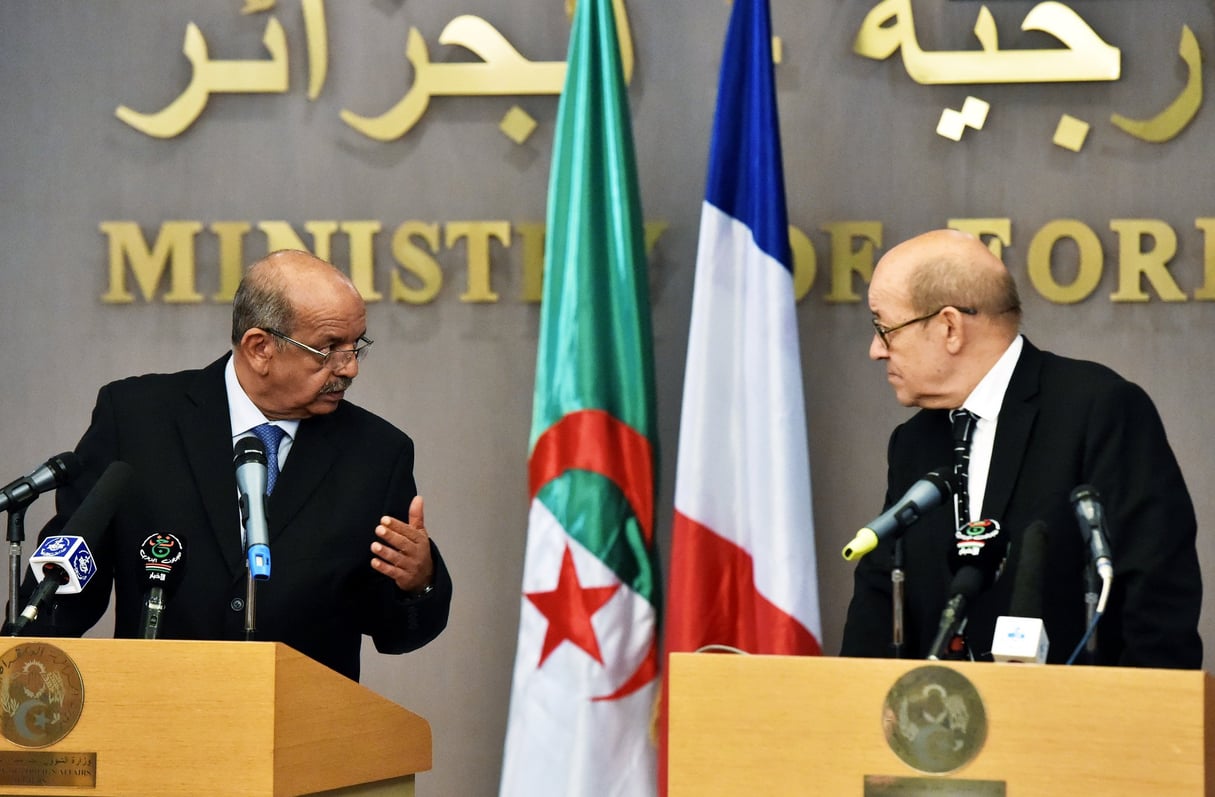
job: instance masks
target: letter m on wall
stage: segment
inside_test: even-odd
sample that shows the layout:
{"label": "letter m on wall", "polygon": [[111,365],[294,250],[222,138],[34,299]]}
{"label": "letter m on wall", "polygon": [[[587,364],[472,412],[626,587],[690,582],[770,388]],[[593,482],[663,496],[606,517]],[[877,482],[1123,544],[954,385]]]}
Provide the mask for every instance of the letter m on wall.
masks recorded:
{"label": "letter m on wall", "polygon": [[127,286],[127,268],[133,276],[144,300],[150,303],[168,271],[168,290],[162,299],[167,303],[200,303],[203,298],[195,287],[195,237],[202,229],[201,223],[192,221],[167,221],[162,223],[154,246],[150,248],[137,224],[129,221],[115,221],[100,223],[100,231],[108,237],[109,289],[100,299],[105,303],[132,303],[136,299]]}

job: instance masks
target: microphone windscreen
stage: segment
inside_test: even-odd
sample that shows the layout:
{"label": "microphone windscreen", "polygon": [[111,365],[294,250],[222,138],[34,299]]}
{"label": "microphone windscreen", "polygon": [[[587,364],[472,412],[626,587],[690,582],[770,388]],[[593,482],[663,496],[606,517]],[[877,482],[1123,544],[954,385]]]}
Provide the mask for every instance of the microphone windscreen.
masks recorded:
{"label": "microphone windscreen", "polygon": [[131,466],[121,461],[114,461],[108,466],[75,513],[71,516],[64,528],[65,532],[94,542],[107,526],[118,508],[133,473]]}
{"label": "microphone windscreen", "polygon": [[71,594],[81,591],[96,572],[96,564],[88,542],[99,549],[106,530],[124,495],[133,470],[125,462],[115,461],[110,464],[66,524],[63,533],[45,537],[30,558],[30,565],[39,581],[44,579],[48,562],[70,575],[64,587],[59,590],[60,594]]}
{"label": "microphone windscreen", "polygon": [[961,596],[969,601],[979,594],[987,586],[988,578],[983,569],[976,566],[967,565],[959,568],[954,575],[949,588],[949,595],[954,596]]}
{"label": "microphone windscreen", "polygon": [[993,520],[979,520],[967,524],[955,533],[955,544],[949,555],[949,564],[951,572],[958,573],[965,567],[972,567],[984,575],[984,588],[991,585],[1002,571],[1008,547],[1008,535],[1002,532],[1000,524]]}
{"label": "microphone windscreen", "polygon": [[1014,572],[1014,579],[1009,610],[1010,616],[1029,618],[1042,618],[1047,540],[1047,524],[1037,519],[1023,533]]}
{"label": "microphone windscreen", "polygon": [[155,533],[146,538],[140,547],[140,555],[144,568],[145,581],[148,587],[158,586],[171,593],[184,576],[185,560],[185,553],[183,541],[175,535],[168,533]]}

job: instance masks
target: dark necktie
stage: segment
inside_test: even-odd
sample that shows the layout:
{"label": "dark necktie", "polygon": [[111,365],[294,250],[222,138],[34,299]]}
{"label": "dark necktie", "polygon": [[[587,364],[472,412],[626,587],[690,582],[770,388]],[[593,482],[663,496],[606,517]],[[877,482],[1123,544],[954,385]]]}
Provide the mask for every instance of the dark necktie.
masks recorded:
{"label": "dark necktie", "polygon": [[272,424],[267,423],[254,427],[251,431],[263,444],[266,450],[267,468],[267,496],[273,492],[279,471],[278,460],[278,449],[280,441],[285,434],[284,430]]}
{"label": "dark necktie", "polygon": [[970,520],[970,512],[968,490],[968,471],[971,440],[978,420],[977,416],[965,409],[950,410],[954,446],[953,450],[954,456],[955,500],[959,524],[967,524]]}

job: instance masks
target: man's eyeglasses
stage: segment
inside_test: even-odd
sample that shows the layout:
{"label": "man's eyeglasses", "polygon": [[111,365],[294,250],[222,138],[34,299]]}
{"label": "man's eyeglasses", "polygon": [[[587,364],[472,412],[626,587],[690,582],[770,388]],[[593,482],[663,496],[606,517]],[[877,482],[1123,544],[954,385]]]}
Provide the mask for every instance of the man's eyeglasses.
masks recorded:
{"label": "man's eyeglasses", "polygon": [[319,357],[322,365],[333,371],[337,371],[344,367],[353,359],[363,361],[374,341],[364,335],[359,337],[355,347],[350,349],[333,349],[319,350],[292,338],[276,330],[263,327],[264,331],[276,337],[311,353]]}
{"label": "man's eyeglasses", "polygon": [[931,319],[947,308],[952,308],[965,315],[977,315],[978,310],[974,308],[951,305],[945,305],[932,312],[890,327],[884,326],[876,319],[872,319],[873,329],[882,342],[883,346],[889,348],[889,336],[896,331],[915,323]]}

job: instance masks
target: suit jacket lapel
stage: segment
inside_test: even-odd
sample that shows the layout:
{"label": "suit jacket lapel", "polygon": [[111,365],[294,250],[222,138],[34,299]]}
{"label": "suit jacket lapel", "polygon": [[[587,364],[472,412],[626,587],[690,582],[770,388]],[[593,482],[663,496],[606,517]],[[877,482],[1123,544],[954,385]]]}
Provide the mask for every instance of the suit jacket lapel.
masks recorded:
{"label": "suit jacket lapel", "polygon": [[306,419],[300,423],[285,464],[268,503],[267,512],[272,542],[300,512],[317,491],[324,489],[324,481],[329,474],[340,448],[340,435],[337,429],[343,409],[339,407],[333,414]]}
{"label": "suit jacket lapel", "polygon": [[1000,518],[1005,515],[1027,448],[1030,436],[1039,408],[1037,400],[1041,365],[1041,352],[1026,339],[1023,349],[1006,391],[999,417],[988,479],[983,503],[982,516],[986,518]]}
{"label": "suit jacket lapel", "polygon": [[244,570],[244,560],[239,531],[239,515],[231,436],[231,424],[223,372],[229,356],[225,356],[205,368],[187,391],[184,407],[177,420],[186,455],[208,518],[209,525],[216,535],[216,542],[232,576]]}

